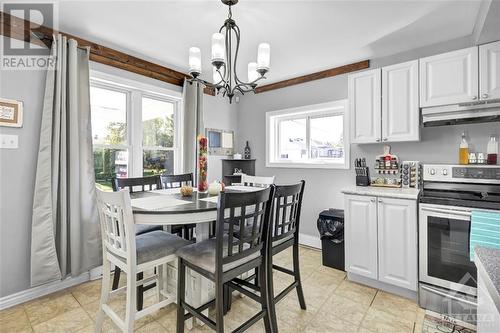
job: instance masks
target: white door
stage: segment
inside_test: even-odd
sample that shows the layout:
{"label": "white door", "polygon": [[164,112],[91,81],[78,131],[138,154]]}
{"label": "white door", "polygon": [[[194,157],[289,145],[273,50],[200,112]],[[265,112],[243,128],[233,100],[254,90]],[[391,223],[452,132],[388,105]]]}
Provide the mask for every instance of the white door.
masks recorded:
{"label": "white door", "polygon": [[417,290],[417,217],[416,201],[412,200],[382,198],[378,198],[378,253],[379,257],[378,264],[378,275],[380,281],[397,286],[415,291]]}
{"label": "white door", "polygon": [[500,98],[500,41],[495,42],[479,46],[479,58],[480,80],[480,98],[486,100],[491,99]]}
{"label": "white door", "polygon": [[465,49],[459,50],[420,59],[420,107],[427,107],[468,102],[470,102],[478,99],[478,46]]}
{"label": "white door", "polygon": [[382,141],[387,141],[391,142],[400,141],[418,141],[420,138],[420,114],[418,94],[418,60],[411,61],[382,68]]}
{"label": "white door", "polygon": [[377,206],[375,197],[354,195],[345,195],[345,263],[346,271],[352,273],[375,279],[377,279]]}
{"label": "white door", "polygon": [[381,72],[380,68],[349,75],[348,80],[348,92],[349,96],[352,142],[355,143],[373,143],[381,141]]}

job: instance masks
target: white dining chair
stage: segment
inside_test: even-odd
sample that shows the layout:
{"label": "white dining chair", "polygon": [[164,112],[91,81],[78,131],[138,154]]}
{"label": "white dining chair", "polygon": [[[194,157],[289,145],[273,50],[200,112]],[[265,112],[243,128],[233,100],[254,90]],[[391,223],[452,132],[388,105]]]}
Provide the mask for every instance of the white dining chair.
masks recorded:
{"label": "white dining chair", "polygon": [[274,182],[275,176],[266,177],[262,176],[251,176],[245,174],[241,176],[241,182],[240,180],[241,185],[246,186],[250,186],[266,188],[275,183]]}
{"label": "white dining chair", "polygon": [[[163,276],[164,265],[177,259],[175,252],[182,247],[191,244],[190,242],[170,233],[158,230],[136,236],[129,192],[125,189],[117,192],[106,192],[96,189],[98,209],[101,227],[103,255],[103,273],[100,305],[96,320],[95,332],[101,332],[104,319],[106,314],[123,332],[133,332],[135,321],[167,305],[176,301],[176,295],[167,293],[166,290],[162,290],[166,284]],[[136,306],[137,292],[136,287],[152,281],[156,281],[157,293],[157,303],[138,311]],[[126,304],[125,319],[120,318],[117,314],[108,304],[111,294],[122,291],[126,288]],[[111,263],[120,268],[127,276],[126,286],[112,291],[110,283],[111,279]],[[137,273],[155,269],[157,273],[139,281],[136,279]]]}

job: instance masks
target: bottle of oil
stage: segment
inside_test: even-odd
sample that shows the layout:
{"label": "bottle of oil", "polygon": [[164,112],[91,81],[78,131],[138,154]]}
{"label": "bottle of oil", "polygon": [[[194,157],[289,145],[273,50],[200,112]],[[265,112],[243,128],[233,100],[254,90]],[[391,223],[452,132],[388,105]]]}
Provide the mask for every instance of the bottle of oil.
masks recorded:
{"label": "bottle of oil", "polygon": [[459,148],[459,164],[463,165],[467,165],[469,161],[469,145],[466,138],[466,133],[464,132],[462,133],[461,142]]}

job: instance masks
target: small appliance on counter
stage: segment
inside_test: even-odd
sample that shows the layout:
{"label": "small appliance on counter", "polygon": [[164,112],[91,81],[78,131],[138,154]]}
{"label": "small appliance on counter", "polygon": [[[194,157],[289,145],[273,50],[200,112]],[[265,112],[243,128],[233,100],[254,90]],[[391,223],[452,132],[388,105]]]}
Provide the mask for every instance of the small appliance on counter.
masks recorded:
{"label": "small appliance on counter", "polygon": [[384,154],[377,156],[376,159],[374,169],[375,167],[375,173],[378,173],[378,177],[371,177],[371,186],[382,187],[401,188],[401,183],[400,164],[398,156],[390,153],[390,146],[386,145],[384,148]]}
{"label": "small appliance on counter", "polygon": [[356,178],[356,186],[370,186],[370,182],[369,169],[366,164],[366,159],[364,158],[356,158],[354,164],[355,164]]}

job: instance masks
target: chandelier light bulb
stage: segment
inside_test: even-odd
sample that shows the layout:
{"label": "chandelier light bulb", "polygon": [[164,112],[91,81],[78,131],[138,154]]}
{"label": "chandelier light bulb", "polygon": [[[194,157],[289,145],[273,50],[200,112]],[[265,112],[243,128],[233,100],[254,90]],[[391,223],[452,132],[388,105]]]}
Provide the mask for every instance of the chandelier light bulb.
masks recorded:
{"label": "chandelier light bulb", "polygon": [[225,36],[221,33],[214,33],[212,36],[212,62],[224,62],[225,58]]}
{"label": "chandelier light bulb", "polygon": [[258,79],[259,78],[259,74],[257,71],[257,63],[255,62],[252,62],[248,63],[248,82],[250,83]]}
{"label": "chandelier light bulb", "polygon": [[269,70],[270,64],[270,45],[267,43],[260,43],[258,47],[257,66],[258,69],[262,69]]}
{"label": "chandelier light bulb", "polygon": [[189,72],[192,73],[200,74],[201,72],[201,52],[199,48],[197,47],[191,47],[189,50]]}

